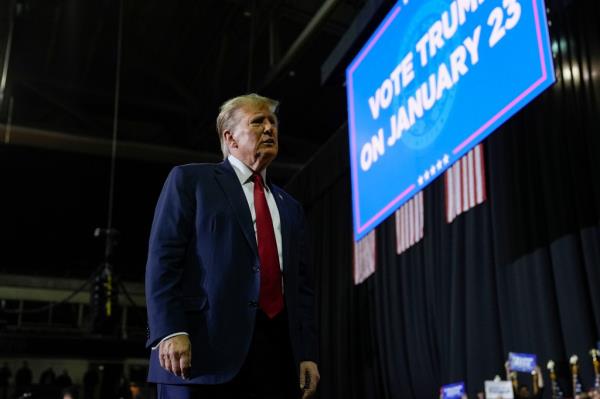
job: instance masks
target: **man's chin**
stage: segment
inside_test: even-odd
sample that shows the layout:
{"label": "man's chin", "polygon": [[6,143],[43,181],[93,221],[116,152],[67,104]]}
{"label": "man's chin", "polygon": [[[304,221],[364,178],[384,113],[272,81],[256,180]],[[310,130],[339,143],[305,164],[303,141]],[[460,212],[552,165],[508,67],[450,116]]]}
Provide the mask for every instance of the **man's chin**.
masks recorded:
{"label": "man's chin", "polygon": [[261,148],[256,154],[256,159],[261,165],[261,169],[265,168],[274,160],[277,155],[278,152],[276,147],[272,148]]}
{"label": "man's chin", "polygon": [[264,159],[268,159],[271,160],[276,157],[278,153],[278,149],[276,146],[270,147],[262,146],[257,152],[257,156]]}

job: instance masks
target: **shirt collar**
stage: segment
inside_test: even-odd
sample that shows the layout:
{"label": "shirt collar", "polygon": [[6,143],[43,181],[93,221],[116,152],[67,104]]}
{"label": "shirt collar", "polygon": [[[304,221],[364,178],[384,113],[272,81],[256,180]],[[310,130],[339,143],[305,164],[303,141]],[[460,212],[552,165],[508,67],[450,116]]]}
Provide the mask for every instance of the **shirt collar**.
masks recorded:
{"label": "shirt collar", "polygon": [[[241,185],[243,185],[251,181],[251,178],[254,173],[255,172],[233,155],[229,154],[227,158],[234,170],[239,180]],[[265,183],[265,186],[268,192],[269,188],[266,182],[266,168],[259,172],[262,178]]]}

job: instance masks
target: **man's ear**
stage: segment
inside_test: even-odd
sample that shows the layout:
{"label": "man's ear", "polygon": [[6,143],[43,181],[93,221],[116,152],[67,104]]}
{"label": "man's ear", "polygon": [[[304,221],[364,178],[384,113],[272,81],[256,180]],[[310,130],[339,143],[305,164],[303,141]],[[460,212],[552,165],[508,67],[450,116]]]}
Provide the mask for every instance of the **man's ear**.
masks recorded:
{"label": "man's ear", "polygon": [[223,137],[225,142],[229,148],[237,148],[237,143],[231,131],[229,130],[225,130],[223,134]]}

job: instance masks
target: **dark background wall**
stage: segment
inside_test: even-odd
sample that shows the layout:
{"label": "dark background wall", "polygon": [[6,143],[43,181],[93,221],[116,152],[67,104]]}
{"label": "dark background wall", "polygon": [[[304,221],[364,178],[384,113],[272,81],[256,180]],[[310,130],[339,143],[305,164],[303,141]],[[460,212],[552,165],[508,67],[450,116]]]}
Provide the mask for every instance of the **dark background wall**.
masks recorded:
{"label": "dark background wall", "polygon": [[352,236],[347,131],[343,128],[322,149],[309,165],[289,183],[288,189],[303,201],[312,227],[315,265],[318,282],[322,386],[322,398],[434,398],[442,384],[465,380],[470,395],[483,390],[483,382],[499,374],[504,378],[504,363],[509,351],[537,354],[547,387],[544,397],[551,397],[545,363],[550,359],[557,361],[564,391],[569,391],[567,384],[567,361],[573,353],[580,357],[583,388],[593,386],[593,372],[588,352],[600,338],[600,102],[600,7],[596,1],[548,1],[551,38],[557,82],[485,141],[488,200],[449,224],[445,223],[443,178],[425,189],[425,238],[399,257],[395,254],[395,225],[392,217],[377,228],[377,270],[364,284],[352,286]]}
{"label": "dark background wall", "polygon": [[[2,185],[0,239],[2,251],[0,266],[0,272],[27,273],[35,275],[86,278],[96,269],[103,256],[104,244],[103,238],[94,238],[94,230],[107,225],[110,160],[105,157],[50,150],[0,146],[0,180]],[[117,271],[125,280],[139,281],[144,272],[145,250],[156,199],[171,165],[131,160],[118,160],[116,164],[117,176],[115,188],[114,215],[113,225],[122,231],[116,258]]]}

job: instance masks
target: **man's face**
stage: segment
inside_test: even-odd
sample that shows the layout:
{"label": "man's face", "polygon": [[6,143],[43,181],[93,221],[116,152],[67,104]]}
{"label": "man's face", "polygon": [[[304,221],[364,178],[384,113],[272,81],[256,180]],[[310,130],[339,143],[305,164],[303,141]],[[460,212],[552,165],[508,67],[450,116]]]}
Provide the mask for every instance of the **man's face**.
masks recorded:
{"label": "man's face", "polygon": [[265,106],[247,105],[237,110],[234,117],[235,118],[234,125],[231,129],[224,132],[224,137],[232,155],[239,159],[254,170],[259,171],[267,167],[276,156],[278,152],[278,129],[276,116]]}

